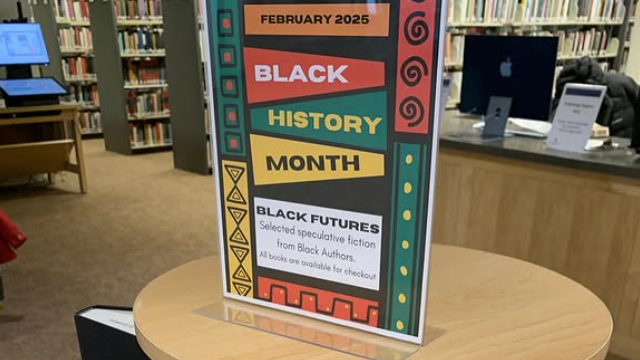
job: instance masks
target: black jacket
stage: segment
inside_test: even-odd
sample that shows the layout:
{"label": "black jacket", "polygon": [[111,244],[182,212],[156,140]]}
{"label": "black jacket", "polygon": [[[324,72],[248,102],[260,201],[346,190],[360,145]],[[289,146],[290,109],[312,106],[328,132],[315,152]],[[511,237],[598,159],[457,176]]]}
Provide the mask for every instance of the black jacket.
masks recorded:
{"label": "black jacket", "polygon": [[631,137],[634,124],[636,118],[640,119],[640,114],[636,114],[635,107],[638,100],[638,86],[633,79],[623,74],[613,73],[606,75],[605,79],[608,90],[607,92],[612,101],[613,108],[609,125],[611,135],[626,137]]}
{"label": "black jacket", "polygon": [[637,115],[640,120],[640,114],[636,114],[635,107],[638,100],[638,86],[632,78],[622,74],[605,74],[596,61],[588,57],[584,57],[567,64],[562,70],[556,82],[556,90],[553,105],[554,112],[558,105],[564,88],[567,83],[575,83],[607,86],[607,92],[597,119],[597,123],[603,126],[609,126],[611,136],[631,137],[633,125]]}

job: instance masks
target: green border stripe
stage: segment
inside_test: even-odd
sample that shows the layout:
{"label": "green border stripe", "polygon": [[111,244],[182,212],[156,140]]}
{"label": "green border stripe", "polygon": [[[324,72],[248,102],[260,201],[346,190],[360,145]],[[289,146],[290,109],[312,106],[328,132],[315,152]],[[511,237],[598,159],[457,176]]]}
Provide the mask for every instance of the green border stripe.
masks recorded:
{"label": "green border stripe", "polygon": [[[244,85],[242,76],[243,54],[240,38],[242,29],[237,0],[210,0],[210,28],[212,43],[210,58],[214,66],[214,80],[212,85],[215,90],[215,108],[217,116],[215,120],[220,151],[225,155],[246,156],[247,141],[244,120],[245,113],[244,108]],[[232,49],[233,58],[232,65],[226,64],[221,64],[221,52],[225,49]],[[230,126],[226,122],[225,107],[237,110],[235,123]],[[229,89],[222,85],[223,79],[231,81],[233,88]],[[231,27],[225,31],[221,25],[230,23]],[[232,148],[232,144],[236,144],[237,148]]]}
{"label": "green border stripe", "polygon": [[393,185],[390,238],[391,242],[391,257],[388,270],[389,278],[389,296],[387,304],[386,329],[396,332],[411,335],[417,335],[417,329],[414,318],[419,315],[421,292],[419,281],[420,277],[416,272],[421,270],[422,263],[418,263],[421,257],[417,255],[423,244],[422,234],[424,227],[424,198],[426,183],[426,146],[415,144],[400,144],[394,146],[396,156],[394,160]]}

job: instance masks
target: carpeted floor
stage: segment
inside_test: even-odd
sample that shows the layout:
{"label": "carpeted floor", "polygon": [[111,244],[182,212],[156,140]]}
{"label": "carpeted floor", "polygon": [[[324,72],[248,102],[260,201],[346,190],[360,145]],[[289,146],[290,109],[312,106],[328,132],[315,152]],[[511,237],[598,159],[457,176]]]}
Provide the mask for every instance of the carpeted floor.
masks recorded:
{"label": "carpeted floor", "polygon": [[89,181],[89,195],[78,195],[77,178],[69,174],[52,188],[37,188],[0,191],[0,205],[17,223],[30,239],[20,251],[18,260],[2,267],[6,293],[5,309],[0,311],[0,360],[79,360],[72,315],[78,310],[91,305],[102,304],[131,306],[137,294],[150,280],[183,263],[217,252],[213,181],[211,177],[195,175],[174,170],[171,153],[165,153],[128,157],[105,152],[102,140],[84,141]]}
{"label": "carpeted floor", "polygon": [[0,191],[0,205],[29,237],[28,242],[18,252],[18,259],[2,267],[6,295],[5,308],[0,311],[0,360],[79,360],[72,315],[78,310],[93,304],[132,305],[137,294],[150,280],[183,263],[217,252],[213,178],[174,170],[171,152],[128,157],[105,152],[102,140],[84,141],[90,193],[78,195],[77,176],[69,174],[63,179],[58,179],[55,188]]}

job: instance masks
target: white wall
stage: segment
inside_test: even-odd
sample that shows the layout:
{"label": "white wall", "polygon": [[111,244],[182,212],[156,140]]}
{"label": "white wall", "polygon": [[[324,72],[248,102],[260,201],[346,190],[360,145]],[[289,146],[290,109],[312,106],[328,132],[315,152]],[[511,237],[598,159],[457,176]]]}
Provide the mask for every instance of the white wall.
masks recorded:
{"label": "white wall", "polygon": [[[0,21],[2,20],[13,19],[17,17],[17,9],[16,4],[18,0],[0,0]],[[19,0],[22,4],[23,12],[28,19],[31,15],[30,7],[27,0]]]}

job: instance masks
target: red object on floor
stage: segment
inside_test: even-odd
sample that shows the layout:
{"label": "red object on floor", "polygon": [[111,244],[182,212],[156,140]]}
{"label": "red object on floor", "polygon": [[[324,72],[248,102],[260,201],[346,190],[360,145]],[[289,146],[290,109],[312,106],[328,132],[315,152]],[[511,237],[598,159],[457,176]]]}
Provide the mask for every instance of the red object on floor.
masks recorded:
{"label": "red object on floor", "polygon": [[9,217],[5,212],[0,209],[0,264],[6,263],[18,257],[13,249],[17,249],[23,245],[27,239],[24,233],[20,231],[13,221]]}

